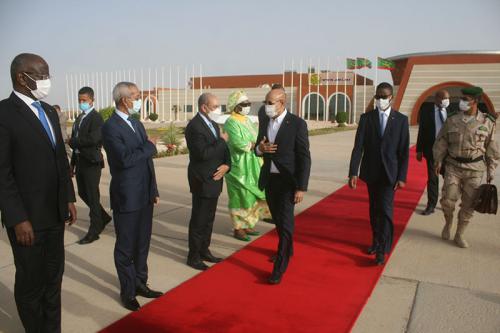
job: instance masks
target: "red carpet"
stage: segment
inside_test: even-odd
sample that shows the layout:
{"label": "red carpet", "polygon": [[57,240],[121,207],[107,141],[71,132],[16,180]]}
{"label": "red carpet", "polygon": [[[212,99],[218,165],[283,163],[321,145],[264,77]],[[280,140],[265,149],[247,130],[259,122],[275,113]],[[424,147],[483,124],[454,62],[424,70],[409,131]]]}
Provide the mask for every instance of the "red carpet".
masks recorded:
{"label": "red carpet", "polygon": [[[146,306],[105,328],[102,332],[217,332],[349,332],[381,275],[383,268],[373,265],[373,257],[364,254],[363,250],[369,246],[371,241],[368,213],[368,201],[366,187],[359,183],[358,190],[352,191],[346,185],[296,217],[295,254],[280,285],[272,286],[265,283],[273,266],[267,259],[274,252],[277,245],[277,237],[274,231],[270,232],[207,271],[192,278]],[[415,150],[412,148],[407,188],[396,194],[394,215],[395,229],[395,243],[399,239],[425,188],[426,178],[425,163],[415,162]]]}

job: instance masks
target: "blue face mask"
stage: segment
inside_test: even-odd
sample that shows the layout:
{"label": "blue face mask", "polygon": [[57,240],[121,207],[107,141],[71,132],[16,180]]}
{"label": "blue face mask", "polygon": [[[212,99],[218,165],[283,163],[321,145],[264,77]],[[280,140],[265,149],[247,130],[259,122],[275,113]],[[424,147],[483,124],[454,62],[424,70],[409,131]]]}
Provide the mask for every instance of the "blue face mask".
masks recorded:
{"label": "blue face mask", "polygon": [[84,112],[88,111],[91,107],[91,105],[87,102],[83,102],[79,104],[79,109]]}
{"label": "blue face mask", "polygon": [[133,105],[132,109],[128,109],[129,114],[134,114],[139,113],[142,107],[142,100],[138,99],[140,100],[135,100],[133,101]]}

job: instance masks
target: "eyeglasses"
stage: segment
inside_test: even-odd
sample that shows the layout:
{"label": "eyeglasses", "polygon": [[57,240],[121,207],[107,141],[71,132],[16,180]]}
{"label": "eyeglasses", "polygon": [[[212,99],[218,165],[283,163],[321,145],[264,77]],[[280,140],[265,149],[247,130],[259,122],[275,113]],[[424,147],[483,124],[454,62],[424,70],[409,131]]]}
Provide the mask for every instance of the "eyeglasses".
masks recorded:
{"label": "eyeglasses", "polygon": [[239,106],[244,107],[246,107],[251,106],[251,102],[243,102],[239,104]]}
{"label": "eyeglasses", "polygon": [[48,74],[41,74],[29,72],[24,72],[24,74],[34,81],[39,80],[45,80],[50,79],[53,77]]}

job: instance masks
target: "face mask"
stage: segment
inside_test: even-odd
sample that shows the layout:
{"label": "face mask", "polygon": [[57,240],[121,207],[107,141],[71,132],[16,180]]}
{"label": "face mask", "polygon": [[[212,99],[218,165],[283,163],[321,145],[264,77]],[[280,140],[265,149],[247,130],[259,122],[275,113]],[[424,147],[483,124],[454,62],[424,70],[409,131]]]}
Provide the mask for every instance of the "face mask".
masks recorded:
{"label": "face mask", "polygon": [[209,112],[208,115],[209,118],[213,121],[217,122],[218,118],[220,117],[222,113],[220,107],[219,107],[214,110]]}
{"label": "face mask", "polygon": [[84,112],[88,111],[91,107],[89,103],[87,102],[83,102],[79,104],[79,109],[83,112]]}
{"label": "face mask", "polygon": [[468,111],[470,108],[470,104],[469,102],[464,100],[460,100],[459,105],[459,109],[462,111]]}
{"label": "face mask", "polygon": [[274,118],[277,114],[276,107],[275,105],[265,105],[265,111],[266,115],[270,118]]}
{"label": "face mask", "polygon": [[133,107],[130,109],[128,109],[129,114],[135,114],[140,112],[142,105],[142,100],[138,99],[140,100],[134,100],[133,103]]}
{"label": "face mask", "polygon": [[239,113],[243,115],[248,115],[250,113],[251,107],[249,106],[245,106],[247,107],[242,107],[240,112]]}
{"label": "face mask", "polygon": [[376,103],[377,107],[380,111],[384,111],[388,109],[390,105],[391,101],[391,99],[390,98],[384,99],[380,98],[376,100]]}
{"label": "face mask", "polygon": [[450,100],[448,99],[443,99],[440,106],[442,107],[440,108],[447,108],[450,104]]}
{"label": "face mask", "polygon": [[28,75],[28,74],[24,73],[27,77],[36,83],[36,89],[34,90],[30,90],[32,94],[35,98],[39,100],[43,99],[48,96],[51,87],[51,83],[50,79],[40,80],[35,80]]}

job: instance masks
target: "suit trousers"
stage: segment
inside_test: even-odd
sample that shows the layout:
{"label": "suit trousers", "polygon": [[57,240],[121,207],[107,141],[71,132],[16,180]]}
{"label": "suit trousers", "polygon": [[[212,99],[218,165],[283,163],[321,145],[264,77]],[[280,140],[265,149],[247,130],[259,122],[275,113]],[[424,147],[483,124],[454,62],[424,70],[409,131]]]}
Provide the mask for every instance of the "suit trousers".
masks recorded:
{"label": "suit trousers", "polygon": [[152,228],[153,204],[149,204],[138,210],[124,213],[113,211],[113,215],[116,235],[116,239],[114,251],[114,258],[118,276],[120,283],[121,296],[127,298],[133,298],[136,294],[136,286],[142,284],[146,284],[148,279],[148,271],[147,260],[149,252],[151,238]]}
{"label": "suit trousers", "polygon": [[110,217],[100,203],[100,195],[99,186],[101,175],[101,171],[102,169],[100,164],[94,164],[80,158],[78,158],[76,164],[76,178],[79,196],[86,204],[90,210],[89,214],[90,220],[90,224],[88,234],[95,235],[99,235],[102,231],[104,227],[104,222],[110,219]]}
{"label": "suit trousers", "polygon": [[8,228],[7,231],[13,253],[16,270],[14,292],[18,313],[26,332],[61,332],[61,287],[64,268],[64,223],[42,230],[34,231],[35,239],[34,245],[30,247],[21,246],[17,243],[14,228]]}
{"label": "suit trousers", "polygon": [[434,161],[433,157],[425,157],[427,166],[427,174],[428,178],[427,183],[427,192],[428,198],[427,207],[436,207],[438,199],[439,187],[439,176],[436,175],[434,169]]}
{"label": "suit trousers", "polygon": [[208,254],[211,241],[211,238],[217,205],[218,201],[218,197],[212,198],[203,197],[193,194],[192,197],[192,212],[189,224],[189,248],[188,261],[194,262],[200,260],[202,255]]}
{"label": "suit trousers", "polygon": [[266,197],[272,217],[277,229],[279,240],[276,260],[274,264],[273,272],[275,272],[283,274],[287,269],[290,257],[293,253],[294,214],[295,203],[294,205],[295,188],[288,179],[279,174],[271,174],[266,189]]}
{"label": "suit trousers", "polygon": [[390,183],[384,173],[376,183],[367,184],[369,197],[369,208],[370,222],[373,238],[373,244],[378,254],[379,253],[389,253],[392,247],[394,227],[393,224],[393,208],[395,191],[394,190],[394,185]]}

